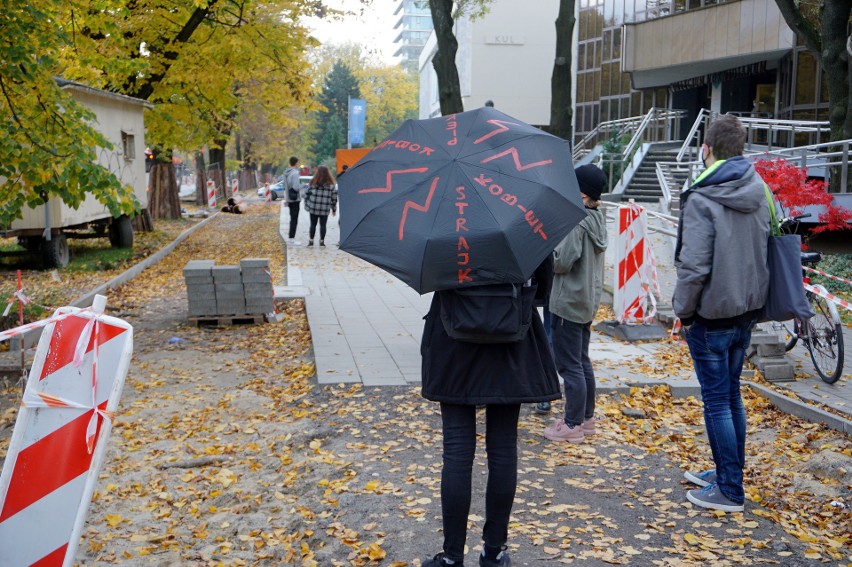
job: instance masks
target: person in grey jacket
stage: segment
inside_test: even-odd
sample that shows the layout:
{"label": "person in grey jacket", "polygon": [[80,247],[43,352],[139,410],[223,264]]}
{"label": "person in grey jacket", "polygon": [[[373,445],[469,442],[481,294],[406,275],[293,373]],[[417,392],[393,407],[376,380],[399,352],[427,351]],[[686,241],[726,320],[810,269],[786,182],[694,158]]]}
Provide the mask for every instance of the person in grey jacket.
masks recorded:
{"label": "person in grey jacket", "polygon": [[544,429],[544,436],[551,440],[579,443],[595,433],[594,413],[596,384],[589,352],[592,322],[599,306],[602,290],[602,269],[608,240],[604,214],[598,210],[600,196],[607,184],[607,177],[602,170],[590,164],[575,169],[587,215],[563,240],[554,251],[554,276],[549,305],[552,316],[552,343],[557,370],[563,380],[565,395],[565,415]]}
{"label": "person in grey jacket", "polygon": [[743,472],[745,455],[746,415],[740,392],[740,376],[752,329],[766,300],[768,287],[767,242],[769,234],[769,212],[763,181],[742,154],[747,133],[735,116],[725,115],[716,119],[707,130],[702,155],[706,169],[681,197],[681,212],[675,255],[677,278],[673,299],[673,309],[682,322],[693,363],[701,388],[705,425],[716,469],[699,472],[686,471],[684,475],[687,480],[704,488],[689,491],[686,498],[698,507],[734,512],[744,510]]}
{"label": "person in grey jacket", "polygon": [[[300,208],[301,194],[301,185],[299,179],[299,169],[298,167],[299,159],[294,156],[289,158],[289,162],[290,166],[284,172],[285,201],[289,209],[290,217],[288,236],[291,240],[295,238]],[[291,189],[295,189],[295,198],[290,197],[292,193]]]}

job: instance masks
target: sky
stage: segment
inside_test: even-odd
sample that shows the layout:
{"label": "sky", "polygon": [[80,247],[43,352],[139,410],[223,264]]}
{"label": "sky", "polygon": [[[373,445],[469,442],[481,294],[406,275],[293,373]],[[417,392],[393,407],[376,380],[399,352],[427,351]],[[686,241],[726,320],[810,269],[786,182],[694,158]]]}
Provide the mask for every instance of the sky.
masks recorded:
{"label": "sky", "polygon": [[[371,4],[365,11],[364,16],[352,16],[343,21],[312,20],[306,23],[312,31],[314,36],[323,43],[338,43],[355,42],[377,50],[382,60],[389,64],[397,63],[399,59],[392,57],[397,47],[392,43],[399,31],[392,29],[398,18],[394,13],[397,4],[396,0],[372,0]],[[328,0],[327,5],[334,8],[359,12],[362,5],[358,0]]]}

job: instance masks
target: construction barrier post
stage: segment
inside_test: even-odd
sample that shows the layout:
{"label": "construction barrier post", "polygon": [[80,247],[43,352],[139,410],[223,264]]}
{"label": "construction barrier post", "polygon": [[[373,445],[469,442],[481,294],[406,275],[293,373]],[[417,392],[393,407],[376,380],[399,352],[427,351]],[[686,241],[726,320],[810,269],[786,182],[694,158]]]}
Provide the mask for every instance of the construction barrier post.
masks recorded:
{"label": "construction barrier post", "polygon": [[264,184],[265,190],[265,200],[267,203],[271,202],[271,192],[270,187],[268,182]]}
{"label": "construction barrier post", "polygon": [[0,342],[36,327],[44,327],[37,349],[0,478],[0,565],[72,566],[88,508],[96,483],[132,353],[133,331],[130,325],[121,320],[103,315],[105,297],[96,295],[93,307],[85,309],[66,307],[57,310],[51,318],[0,333]]}
{"label": "construction barrier post", "polygon": [[643,340],[667,337],[665,330],[655,321],[656,309],[656,298],[661,295],[656,270],[656,263],[648,235],[646,210],[631,200],[628,206],[619,206],[617,221],[617,235],[615,245],[615,264],[613,290],[613,307],[616,318],[616,322],[606,322],[599,330],[627,340]]}
{"label": "construction barrier post", "polygon": [[215,184],[213,180],[208,180],[207,183],[208,205],[212,208],[217,208],[217,202],[216,189]]}

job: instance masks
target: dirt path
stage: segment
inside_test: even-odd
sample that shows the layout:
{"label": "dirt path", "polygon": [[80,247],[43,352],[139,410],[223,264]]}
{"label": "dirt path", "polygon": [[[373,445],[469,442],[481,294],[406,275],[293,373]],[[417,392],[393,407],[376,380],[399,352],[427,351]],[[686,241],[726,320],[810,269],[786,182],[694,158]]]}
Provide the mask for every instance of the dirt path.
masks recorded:
{"label": "dirt path", "polygon": [[[235,264],[243,257],[269,257],[276,283],[283,283],[284,252],[277,238],[277,208],[258,207],[241,216],[222,215],[158,265],[110,295],[109,304],[136,329],[135,352],[104,466],[77,556],[78,565],[364,565],[413,566],[440,550],[440,421],[436,405],[422,400],[415,388],[316,387],[309,332],[301,300],[288,302],[280,323],[217,328],[188,326],[181,269],[188,259],[215,259],[218,264]],[[509,534],[514,565],[552,566],[575,563],[586,565],[810,565],[817,557],[839,566],[852,558],[843,530],[852,517],[830,509],[827,495],[796,496],[795,477],[804,477],[804,457],[826,450],[852,455],[850,439],[770,410],[757,398],[749,398],[749,499],[745,514],[713,514],[685,503],[681,467],[688,463],[706,464],[710,454],[702,434],[700,407],[694,400],[671,400],[663,390],[642,390],[625,400],[601,399],[602,433],[590,445],[556,446],[539,435],[544,422],[524,408],[521,419],[519,489]],[[483,521],[484,451],[479,449],[475,469],[467,564],[474,565]],[[629,405],[643,413],[636,419],[623,415]],[[2,452],[12,428],[0,432]]]}

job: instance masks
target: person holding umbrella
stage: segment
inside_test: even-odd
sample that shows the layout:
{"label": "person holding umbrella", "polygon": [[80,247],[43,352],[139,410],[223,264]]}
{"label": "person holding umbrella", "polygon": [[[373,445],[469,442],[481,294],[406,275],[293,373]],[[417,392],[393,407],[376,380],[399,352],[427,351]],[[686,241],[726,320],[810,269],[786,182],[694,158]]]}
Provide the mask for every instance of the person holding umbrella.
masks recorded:
{"label": "person holding umbrella", "polygon": [[[506,550],[509,521],[517,483],[517,429],[521,403],[558,399],[561,395],[556,371],[545,331],[537,310],[530,303],[531,325],[524,339],[518,342],[481,344],[451,339],[442,324],[442,295],[452,291],[438,291],[434,295],[424,328],[421,352],[423,357],[422,394],[428,400],[440,402],[443,439],[443,467],[441,481],[442,518],[444,538],[443,551],[424,563],[422,567],[440,567],[448,565],[462,565],[471,497],[471,480],[476,442],[476,405],[485,405],[488,478],[485,499],[486,516],[483,531],[483,549],[479,559],[479,567],[505,567],[512,564]],[[548,256],[528,284],[534,286],[536,299],[548,298],[553,260]]]}
{"label": "person holding umbrella", "polygon": [[534,305],[535,297],[547,298],[550,282],[547,273],[554,247],[586,216],[566,142],[489,106],[474,110],[422,120],[408,120],[340,177],[340,196],[347,213],[341,217],[341,249],[392,273],[420,294],[435,292],[425,321],[421,345],[423,397],[440,404],[443,439],[441,502],[444,541],[442,552],[423,562],[422,567],[463,566],[476,440],[477,406],[484,406],[488,464],[483,549],[478,558],[480,567],[507,567],[512,564],[505,547],[517,480],[517,427],[521,404],[555,400],[561,397],[558,376],[542,322]]}

